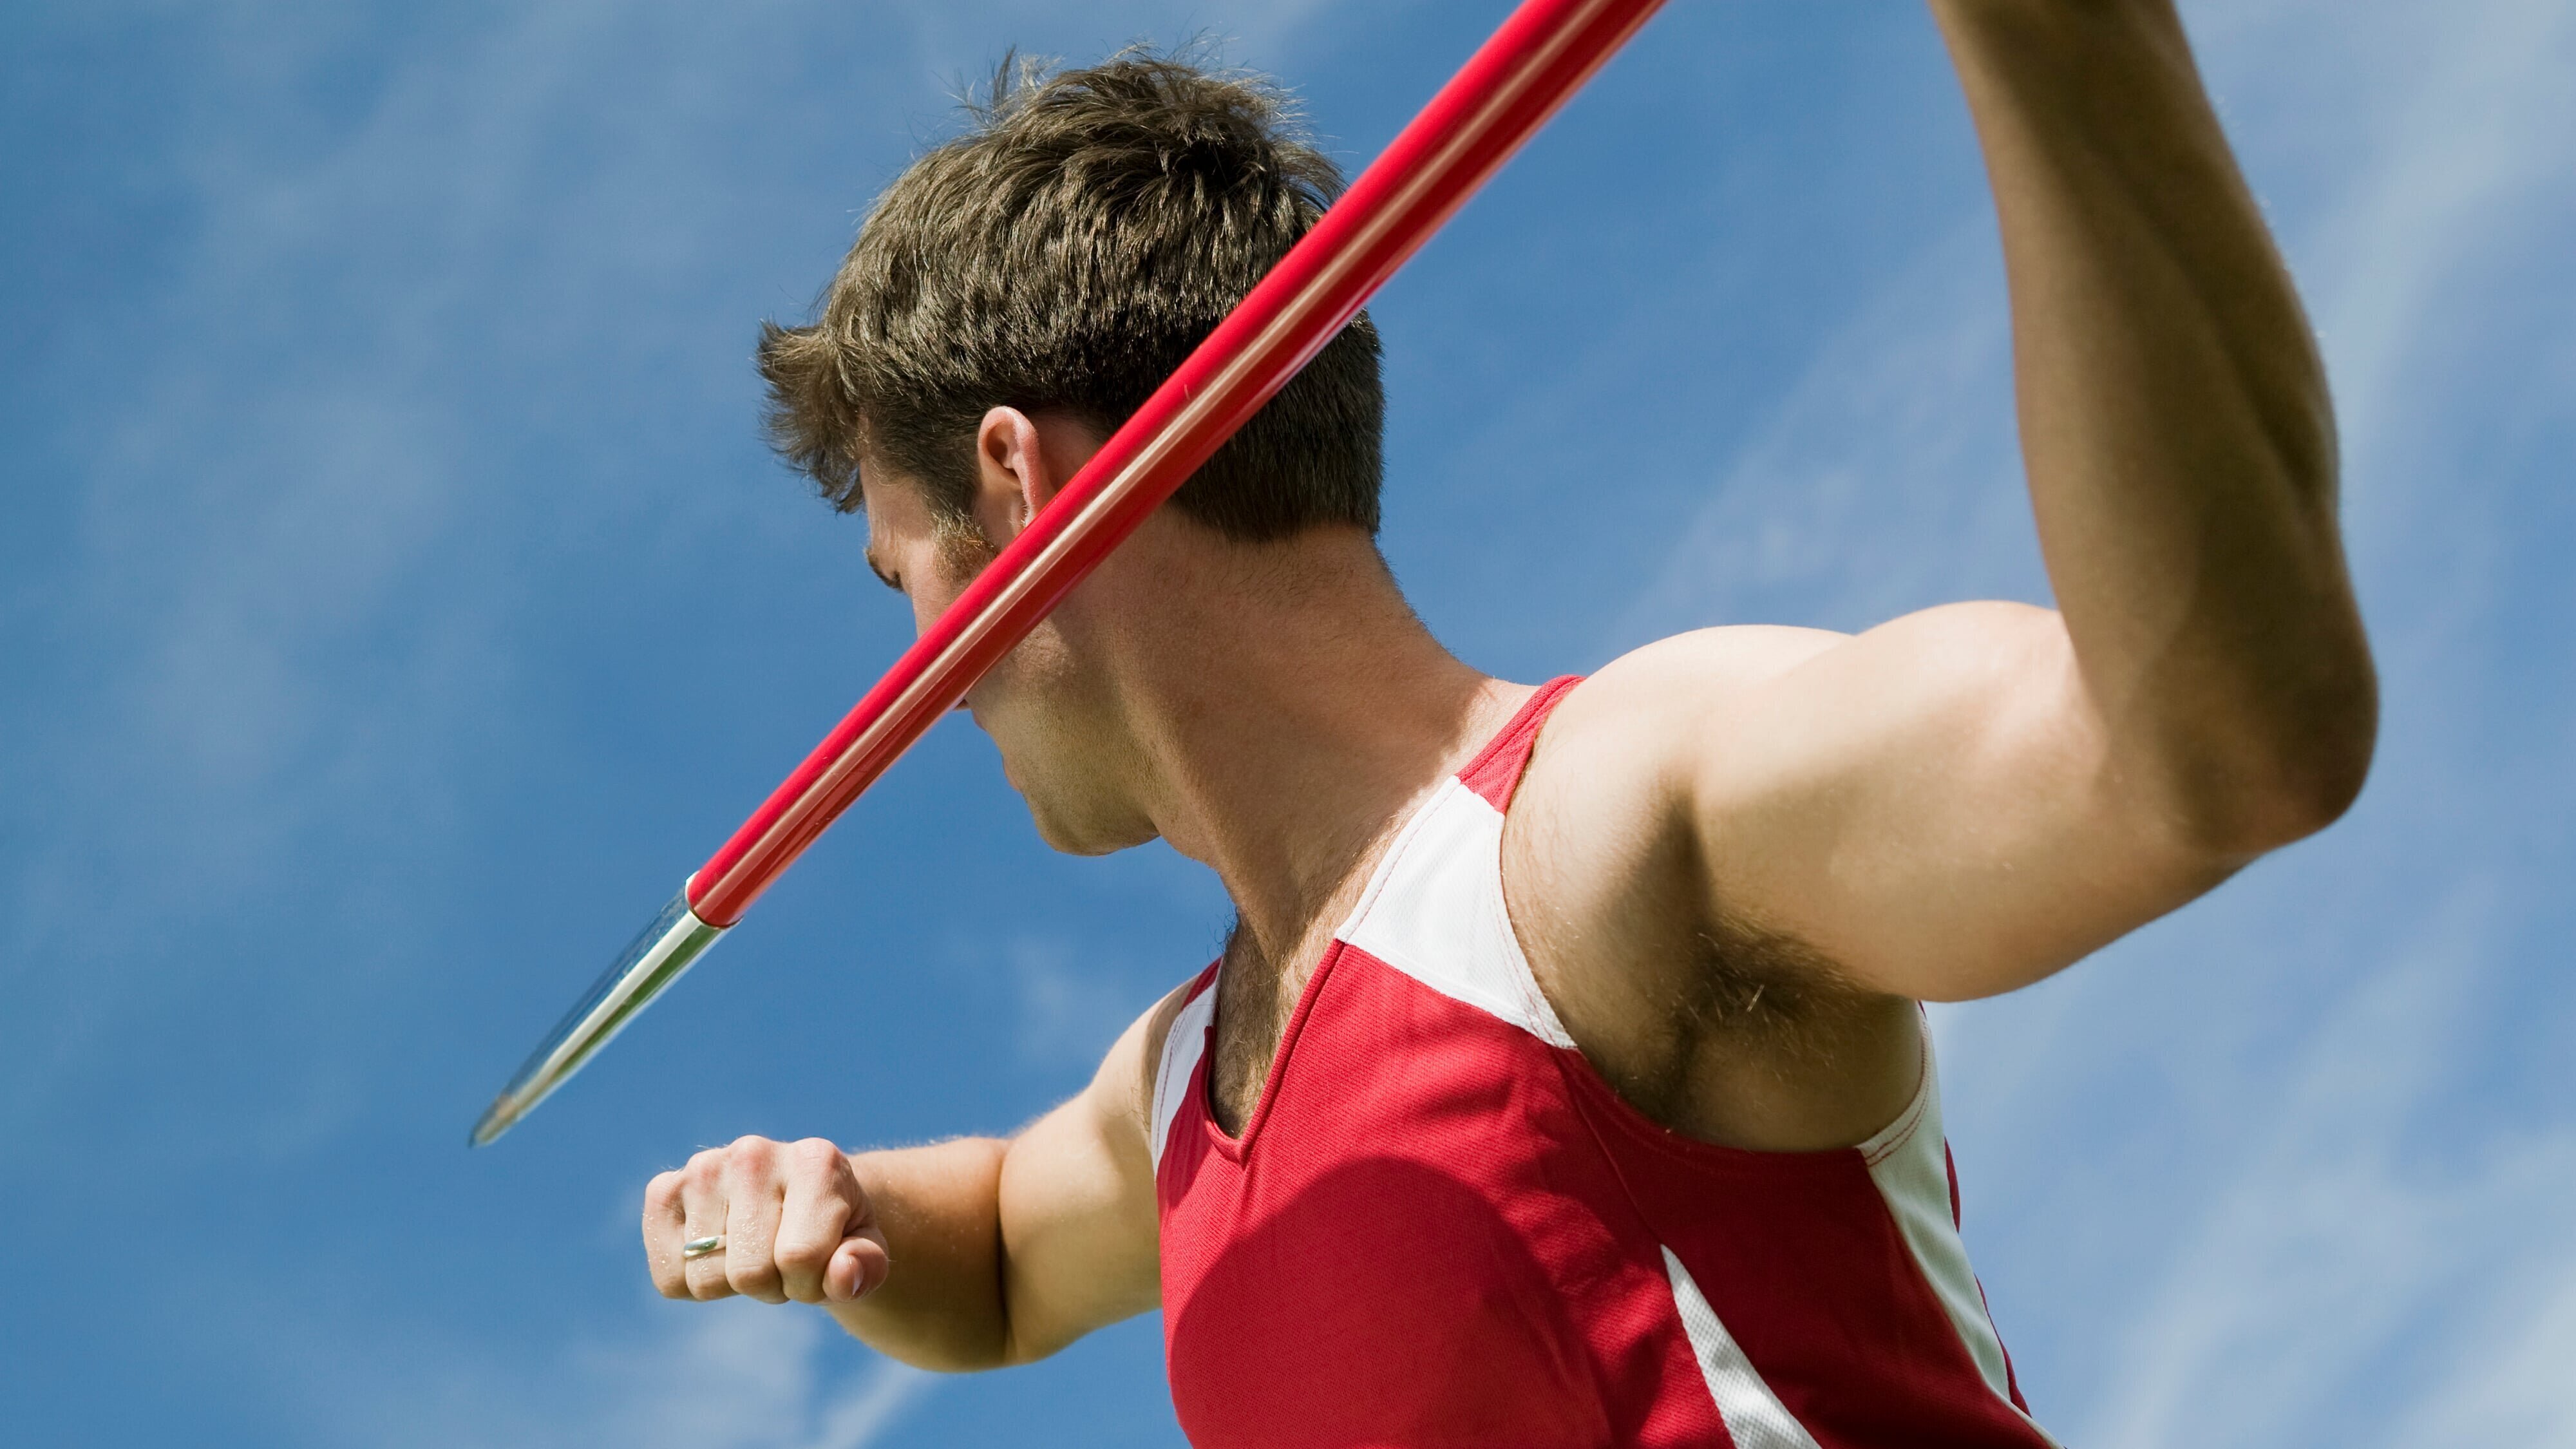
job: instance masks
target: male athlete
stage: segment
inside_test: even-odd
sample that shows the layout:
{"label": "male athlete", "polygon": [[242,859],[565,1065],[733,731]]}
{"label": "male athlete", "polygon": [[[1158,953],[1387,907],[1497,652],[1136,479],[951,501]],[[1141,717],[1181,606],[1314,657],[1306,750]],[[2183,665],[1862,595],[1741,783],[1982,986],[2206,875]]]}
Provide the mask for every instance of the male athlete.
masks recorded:
{"label": "male athlete", "polygon": [[[967,698],[1050,845],[1097,854],[1160,838],[1219,873],[1239,916],[1220,960],[1128,1028],[1085,1091],[1010,1138],[860,1153],[745,1137],[649,1184],[642,1225],[652,1277],[667,1296],[821,1303],[859,1338],[909,1363],[959,1370],[1023,1363],[1159,1304],[1180,1425],[1207,1445],[2041,1446],[1961,1245],[1921,1002],[1990,997],[2044,978],[2339,816],[2361,787],[2375,739],[2375,682],[2337,539],[2335,441],[2324,379],[2297,301],[2207,103],[2170,0],[1933,0],[1978,126],[2002,218],[2028,479],[2058,607],[1952,604],[1848,636],[1800,628],[1717,627],[1647,646],[1579,682],[1507,684],[1453,659],[1409,611],[1377,550],[1380,400],[1375,333],[1358,320]],[[883,195],[809,328],[769,329],[762,352],[781,449],[869,522],[869,562],[930,621],[1316,218],[1339,180],[1256,85],[1133,54],[1092,69],[1004,84],[972,133],[928,152]]]}

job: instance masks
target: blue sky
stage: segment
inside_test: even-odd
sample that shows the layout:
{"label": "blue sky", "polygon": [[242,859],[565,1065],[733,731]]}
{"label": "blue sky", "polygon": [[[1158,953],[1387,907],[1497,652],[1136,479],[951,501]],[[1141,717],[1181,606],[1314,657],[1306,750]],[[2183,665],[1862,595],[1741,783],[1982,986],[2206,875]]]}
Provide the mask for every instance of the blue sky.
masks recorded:
{"label": "blue sky", "polygon": [[[1212,883],[1160,847],[1097,862],[1050,857],[970,728],[943,726],[681,988],[498,1148],[469,1154],[463,1130],[554,1014],[900,648],[908,622],[859,562],[860,538],[762,453],[748,352],[758,318],[801,316],[874,191],[951,118],[945,95],[1012,45],[1073,58],[1204,33],[1295,86],[1336,151],[1364,163],[1501,15],[1495,3],[12,6],[0,20],[0,474],[9,522],[0,596],[0,1186],[16,1251],[0,1303],[0,1400],[25,1443],[822,1447],[1175,1442],[1151,1318],[1031,1369],[961,1381],[895,1371],[802,1310],[664,1304],[644,1283],[632,1220],[647,1175],[741,1131],[883,1144],[1010,1127],[1076,1087],[1117,1026],[1205,958],[1224,920]],[[2576,5],[2566,0],[2232,0],[2188,9],[2224,113],[2306,290],[2339,387],[2352,552],[2386,677],[2380,768],[2350,820],[2039,989],[1936,1015],[1972,1249],[2041,1419],[2086,1446],[2576,1443],[2563,1382],[2576,1353],[2576,987],[2565,968],[2576,927],[2576,499],[2565,479],[2576,445]],[[1586,669],[1663,632],[1751,619],[1854,627],[1949,597],[2046,597],[2018,477],[1994,234],[1965,112],[1919,7],[1677,3],[1382,296],[1391,403],[1388,553],[1427,617],[1471,662],[1521,680]]]}

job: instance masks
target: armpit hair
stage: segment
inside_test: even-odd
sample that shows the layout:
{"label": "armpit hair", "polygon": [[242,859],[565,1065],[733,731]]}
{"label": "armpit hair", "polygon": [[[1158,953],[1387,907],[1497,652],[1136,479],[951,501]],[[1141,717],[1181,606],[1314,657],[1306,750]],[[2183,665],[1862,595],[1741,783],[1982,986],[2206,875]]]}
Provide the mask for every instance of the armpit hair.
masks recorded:
{"label": "armpit hair", "polygon": [[1674,1000],[1676,1018],[1687,1032],[1756,1038],[1784,1061],[1831,1062],[1865,1006],[1882,999],[1859,985],[1829,956],[1799,938],[1727,913],[1696,936],[1694,958]]}

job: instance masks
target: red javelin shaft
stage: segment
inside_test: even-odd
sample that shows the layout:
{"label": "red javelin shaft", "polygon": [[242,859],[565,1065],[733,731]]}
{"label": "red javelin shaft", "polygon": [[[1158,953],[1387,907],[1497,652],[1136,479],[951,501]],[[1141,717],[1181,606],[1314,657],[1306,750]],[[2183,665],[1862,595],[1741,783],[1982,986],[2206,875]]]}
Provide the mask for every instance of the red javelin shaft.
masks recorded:
{"label": "red javelin shaft", "polygon": [[1377,288],[1658,8],[1661,0],[1527,0],[1185,362],[1116,432],[692,878],[686,892],[696,915],[713,927],[731,926],[855,798],[948,711],[1080,581],[1354,317]]}
{"label": "red javelin shaft", "polygon": [[1383,282],[1659,8],[1662,0],[1526,0],[1333,206],[1033,519],[714,855],[531,1056],[476,1125],[473,1142],[491,1142],[551,1093],[701,955],[872,782],[944,715],[1075,586],[1348,323]]}

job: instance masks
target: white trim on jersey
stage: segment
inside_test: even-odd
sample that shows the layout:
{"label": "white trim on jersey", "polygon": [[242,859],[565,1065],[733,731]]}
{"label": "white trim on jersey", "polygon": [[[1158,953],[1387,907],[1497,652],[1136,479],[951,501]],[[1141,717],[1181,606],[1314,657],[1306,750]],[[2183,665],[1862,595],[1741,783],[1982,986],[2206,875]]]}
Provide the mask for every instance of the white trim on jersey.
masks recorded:
{"label": "white trim on jersey", "polygon": [[1735,1449],[1821,1449],[1818,1444],[1774,1393],[1730,1334],[1679,1258],[1668,1246],[1661,1248],[1678,1315],[1716,1407]]}
{"label": "white trim on jersey", "polygon": [[[1951,1195],[1946,1139],[1942,1126],[1936,1070],[1928,1031],[1923,1042],[1923,1078],[1912,1105],[1894,1122],[1859,1147],[1871,1177],[1920,1270],[1984,1381],[1997,1398],[2011,1405],[2010,1379],[2004,1350],[1989,1314],[1958,1229]],[[2049,1438],[2034,1422],[2030,1427]]]}
{"label": "white trim on jersey", "polygon": [[1187,1002],[1175,1017],[1167,1031],[1153,1091],[1150,1149],[1152,1163],[1158,1171],[1172,1124],[1205,1048],[1216,1005],[1217,985],[1213,978],[1205,988]]}
{"label": "white trim on jersey", "polygon": [[1537,985],[1510,922],[1502,891],[1501,842],[1504,815],[1452,776],[1415,815],[1387,853],[1353,913],[1337,931],[1336,938],[1442,994],[1506,1021],[1557,1047],[1571,1049],[1575,1045]]}

